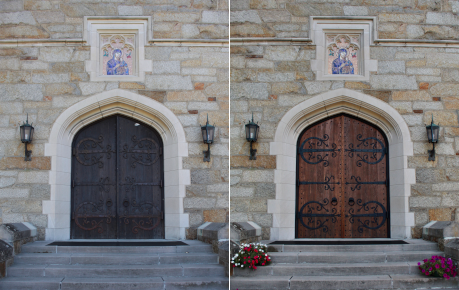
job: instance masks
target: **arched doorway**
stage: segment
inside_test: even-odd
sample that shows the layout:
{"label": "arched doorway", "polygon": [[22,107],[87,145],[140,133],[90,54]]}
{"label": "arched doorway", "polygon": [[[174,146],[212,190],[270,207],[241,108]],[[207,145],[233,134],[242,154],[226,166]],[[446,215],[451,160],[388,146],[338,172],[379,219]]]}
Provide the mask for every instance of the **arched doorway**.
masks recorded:
{"label": "arched doorway", "polygon": [[71,239],[145,239],[164,238],[165,234],[164,221],[163,147],[160,135],[151,127],[143,123],[121,115],[115,115],[95,122],[81,129],[76,135],[72,144],[71,203]]}
{"label": "arched doorway", "polygon": [[296,229],[295,234],[296,238],[386,238],[390,237],[389,167],[389,151],[387,138],[382,130],[367,122],[347,114],[338,114],[308,126],[299,136],[297,146]]}

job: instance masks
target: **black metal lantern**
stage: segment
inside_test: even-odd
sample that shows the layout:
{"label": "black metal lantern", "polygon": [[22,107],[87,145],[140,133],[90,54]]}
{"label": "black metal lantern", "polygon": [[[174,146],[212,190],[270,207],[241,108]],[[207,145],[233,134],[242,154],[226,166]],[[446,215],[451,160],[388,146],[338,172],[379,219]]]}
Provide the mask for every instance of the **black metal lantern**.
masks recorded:
{"label": "black metal lantern", "polygon": [[31,150],[27,150],[27,144],[32,142],[33,138],[34,128],[31,124],[28,124],[28,115],[27,113],[27,118],[25,123],[22,123],[24,124],[20,126],[20,132],[21,142],[26,144],[25,145],[25,156],[24,160],[27,161],[31,161],[31,155],[32,151]]}
{"label": "black metal lantern", "polygon": [[257,141],[259,132],[259,125],[253,122],[253,111],[252,113],[252,118],[251,122],[249,119],[249,123],[245,125],[246,137],[247,141],[250,142],[250,160],[256,160],[256,154],[257,150],[252,148],[252,143]]}
{"label": "black metal lantern", "polygon": [[201,131],[203,139],[203,142],[208,145],[208,149],[207,151],[203,151],[204,155],[203,161],[210,162],[210,144],[212,144],[214,139],[215,126],[209,125],[208,114],[207,116],[207,121],[205,126],[201,126]]}
{"label": "black metal lantern", "polygon": [[435,161],[435,143],[439,142],[438,141],[439,133],[440,126],[433,123],[433,113],[432,115],[432,119],[431,124],[426,126],[428,141],[433,144],[433,148],[432,150],[428,150],[429,156],[428,160],[431,161]]}

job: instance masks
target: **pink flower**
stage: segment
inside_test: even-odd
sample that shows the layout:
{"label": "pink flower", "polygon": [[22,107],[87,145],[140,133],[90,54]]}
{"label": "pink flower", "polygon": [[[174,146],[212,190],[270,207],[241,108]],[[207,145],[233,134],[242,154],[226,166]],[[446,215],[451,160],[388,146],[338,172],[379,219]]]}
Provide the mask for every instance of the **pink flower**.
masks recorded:
{"label": "pink flower", "polygon": [[422,263],[418,262],[418,266],[422,265],[420,264]]}
{"label": "pink flower", "polygon": [[447,267],[446,272],[450,272],[450,269],[448,268]]}
{"label": "pink flower", "polygon": [[440,267],[437,263],[435,266],[436,269],[439,269]]}

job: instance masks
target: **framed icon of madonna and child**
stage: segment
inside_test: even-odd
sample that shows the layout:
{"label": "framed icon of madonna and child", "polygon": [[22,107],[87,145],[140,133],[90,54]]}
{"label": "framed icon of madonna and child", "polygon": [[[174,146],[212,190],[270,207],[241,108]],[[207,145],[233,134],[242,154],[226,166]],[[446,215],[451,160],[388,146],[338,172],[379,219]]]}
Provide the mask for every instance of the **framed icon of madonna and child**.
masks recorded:
{"label": "framed icon of madonna and child", "polygon": [[328,74],[335,75],[359,75],[360,44],[360,34],[328,34],[326,39],[327,43],[327,51],[328,59],[327,65]]}
{"label": "framed icon of madonna and child", "polygon": [[99,72],[101,76],[135,76],[137,71],[136,68],[136,34],[100,34],[100,67]]}

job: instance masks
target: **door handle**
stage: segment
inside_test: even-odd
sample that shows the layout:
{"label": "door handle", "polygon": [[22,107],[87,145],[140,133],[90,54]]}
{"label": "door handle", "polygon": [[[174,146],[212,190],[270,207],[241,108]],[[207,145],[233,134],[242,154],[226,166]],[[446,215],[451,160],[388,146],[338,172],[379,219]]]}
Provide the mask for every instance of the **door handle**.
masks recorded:
{"label": "door handle", "polygon": [[352,206],[356,203],[355,202],[354,198],[350,197],[352,198],[349,198],[348,204],[351,206]]}
{"label": "door handle", "polygon": [[333,197],[331,203],[334,207],[335,206],[338,204],[337,198],[335,197]]}

